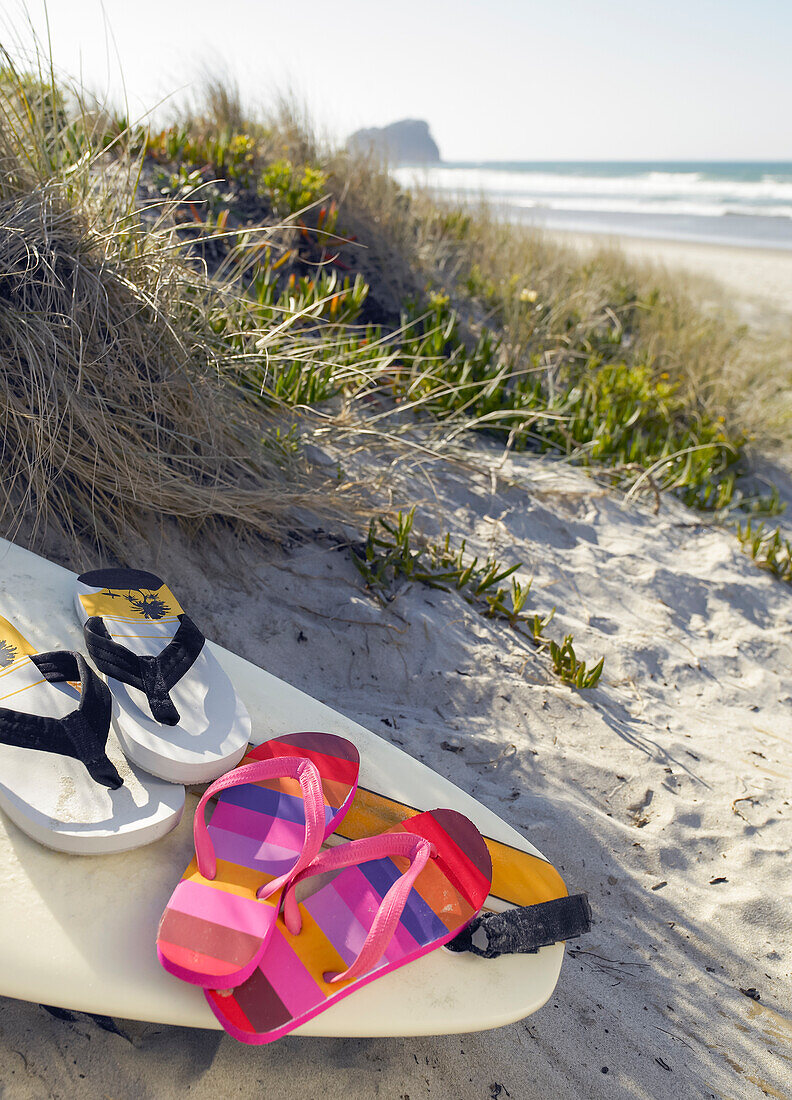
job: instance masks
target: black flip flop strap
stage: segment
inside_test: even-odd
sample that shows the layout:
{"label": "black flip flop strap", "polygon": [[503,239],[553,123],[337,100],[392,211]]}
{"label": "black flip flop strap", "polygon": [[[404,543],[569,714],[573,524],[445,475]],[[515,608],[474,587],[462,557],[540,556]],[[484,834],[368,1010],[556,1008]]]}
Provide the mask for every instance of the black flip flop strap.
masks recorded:
{"label": "black flip flop strap", "polygon": [[[591,929],[591,908],[585,892],[529,906],[511,909],[504,912],[478,915],[468,926],[446,945],[451,950],[457,952],[467,951],[488,959],[507,954],[536,952],[543,947],[584,934]],[[481,931],[486,936],[487,946],[482,948],[473,941]]]}
{"label": "black flip flop strap", "polygon": [[121,778],[105,752],[112,707],[110,689],[93,673],[80,653],[65,651],[54,651],[30,656],[49,683],[81,682],[80,702],[77,709],[62,719],[33,715],[0,707],[0,743],[55,753],[80,760],[96,782],[115,790],[123,784]]}
{"label": "black flip flop strap", "polygon": [[88,652],[97,667],[102,673],[145,692],[153,718],[162,724],[175,725],[180,721],[180,716],[168,693],[195,662],[203,647],[205,638],[189,617],[183,614],[178,616],[180,625],[174,637],[161,653],[155,656],[138,656],[122,645],[111,639],[103,619],[99,616],[89,617],[84,626],[84,635]]}

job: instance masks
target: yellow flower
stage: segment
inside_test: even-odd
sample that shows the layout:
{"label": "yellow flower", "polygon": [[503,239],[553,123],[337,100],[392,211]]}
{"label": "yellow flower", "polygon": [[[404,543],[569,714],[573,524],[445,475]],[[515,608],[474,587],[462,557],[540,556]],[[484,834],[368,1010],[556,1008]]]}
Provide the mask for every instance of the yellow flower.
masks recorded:
{"label": "yellow flower", "polygon": [[521,302],[536,303],[538,296],[538,291],[525,288],[520,292],[519,299]]}

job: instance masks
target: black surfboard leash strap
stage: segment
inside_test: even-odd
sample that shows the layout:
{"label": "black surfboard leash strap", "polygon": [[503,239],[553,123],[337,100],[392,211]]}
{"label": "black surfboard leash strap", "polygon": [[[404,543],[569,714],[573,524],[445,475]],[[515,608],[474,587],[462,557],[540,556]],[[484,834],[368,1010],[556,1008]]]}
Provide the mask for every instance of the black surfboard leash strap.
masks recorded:
{"label": "black surfboard leash strap", "polygon": [[591,926],[591,908],[586,893],[579,893],[528,906],[518,907],[499,913],[480,914],[452,940],[445,945],[454,952],[470,952],[484,958],[496,958],[505,954],[534,953],[543,947],[588,933]]}

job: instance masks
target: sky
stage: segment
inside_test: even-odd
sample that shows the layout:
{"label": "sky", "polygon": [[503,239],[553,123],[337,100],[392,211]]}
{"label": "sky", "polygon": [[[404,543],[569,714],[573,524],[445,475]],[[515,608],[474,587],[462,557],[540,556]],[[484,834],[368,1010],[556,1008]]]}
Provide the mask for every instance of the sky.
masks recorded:
{"label": "sky", "polygon": [[[298,95],[323,133],[339,139],[360,126],[381,125],[405,117],[427,119],[445,160],[750,160],[792,160],[792,4],[787,0],[526,0],[399,0],[385,4],[376,0],[296,0],[192,0],[187,4],[156,0],[48,0],[49,33],[56,67],[118,103],[126,98],[132,119],[157,109],[160,118],[199,88],[202,72],[228,73],[237,83],[247,104],[264,106],[286,90]],[[47,34],[43,0],[0,0],[0,41],[15,58],[30,48],[30,22],[45,43]]]}

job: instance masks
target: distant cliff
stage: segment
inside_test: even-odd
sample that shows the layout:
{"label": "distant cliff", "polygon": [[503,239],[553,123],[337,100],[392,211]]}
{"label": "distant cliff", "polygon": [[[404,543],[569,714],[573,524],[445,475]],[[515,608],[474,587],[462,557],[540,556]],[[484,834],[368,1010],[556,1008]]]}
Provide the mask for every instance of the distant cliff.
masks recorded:
{"label": "distant cliff", "polygon": [[404,119],[383,127],[375,127],[358,130],[349,137],[348,142],[349,147],[365,151],[375,150],[392,162],[411,163],[440,162],[440,151],[430,132],[428,123],[424,120]]}

